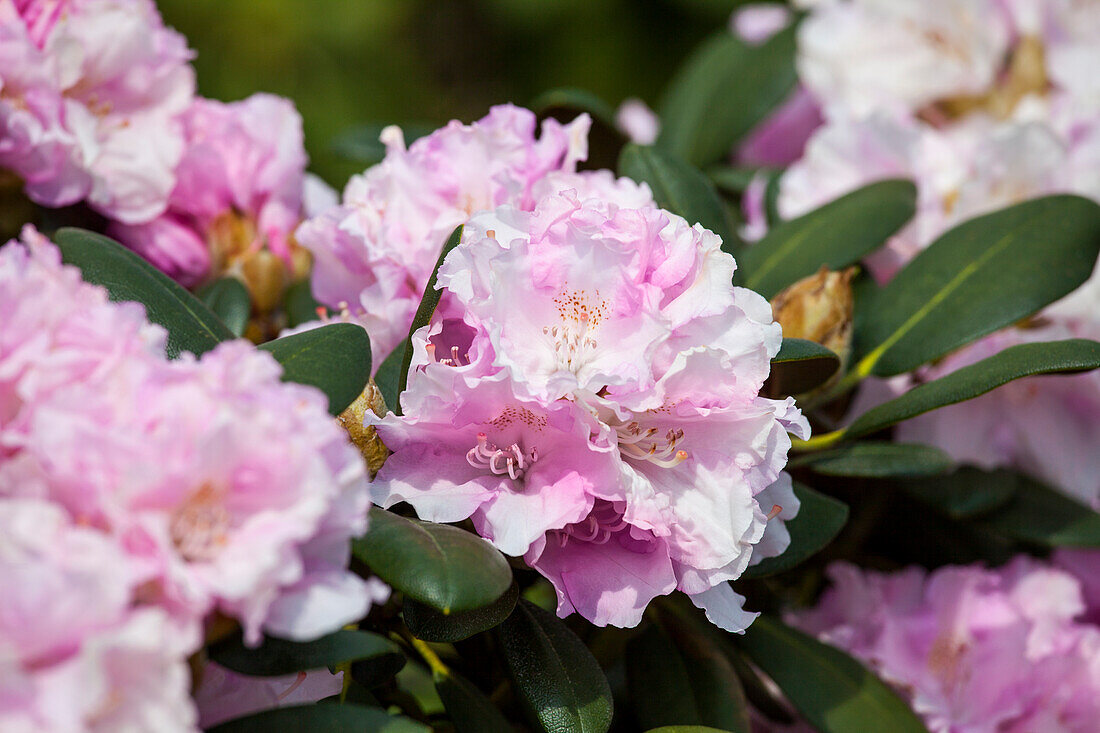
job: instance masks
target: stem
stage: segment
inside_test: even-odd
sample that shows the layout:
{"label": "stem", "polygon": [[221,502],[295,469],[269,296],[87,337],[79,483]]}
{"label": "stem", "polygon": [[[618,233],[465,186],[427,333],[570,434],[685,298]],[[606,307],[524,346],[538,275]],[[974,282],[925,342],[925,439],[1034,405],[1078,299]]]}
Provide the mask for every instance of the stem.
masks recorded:
{"label": "stem", "polygon": [[796,438],[792,438],[792,450],[797,451],[811,451],[824,449],[830,447],[839,442],[845,437],[845,430],[842,429],[815,436],[803,441]]}
{"label": "stem", "polygon": [[409,634],[407,638],[410,643],[428,665],[434,677],[445,677],[450,676],[450,670],[436,654],[426,642]]}

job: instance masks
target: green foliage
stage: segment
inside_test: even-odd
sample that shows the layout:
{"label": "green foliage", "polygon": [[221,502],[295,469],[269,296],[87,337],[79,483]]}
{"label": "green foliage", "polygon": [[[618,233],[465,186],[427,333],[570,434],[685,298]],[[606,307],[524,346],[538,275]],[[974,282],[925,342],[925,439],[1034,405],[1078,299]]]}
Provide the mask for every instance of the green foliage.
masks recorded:
{"label": "green foliage", "polygon": [[506,592],[489,605],[467,611],[445,614],[412,599],[406,599],[403,605],[403,614],[405,622],[415,637],[430,642],[457,642],[493,628],[505,620],[512,612],[519,598],[519,587],[514,581]]}
{"label": "green foliage", "polygon": [[759,46],[748,45],[724,29],[704,42],[687,60],[670,83],[659,111],[662,125],[658,145],[700,167],[705,167],[727,156],[738,140],[782,102],[795,87],[796,77],[794,66],[795,29],[793,25]]}
{"label": "green foliage", "polygon": [[1011,498],[994,511],[977,516],[976,526],[1012,539],[1043,547],[1100,547],[1100,514],[1035,480],[1024,475],[1008,471],[997,471],[993,475],[1013,488]]}
{"label": "green foliage", "polygon": [[840,447],[836,449],[800,456],[790,462],[789,467],[809,466],[814,472],[825,475],[870,478],[930,476],[942,474],[952,470],[953,460],[940,449],[931,446],[873,441],[866,441]]}
{"label": "green foliage", "polygon": [[630,143],[624,146],[619,158],[618,167],[621,174],[648,184],[658,205],[683,217],[691,224],[699,223],[719,236],[723,241],[722,249],[736,255],[740,248],[740,239],[736,237],[727,210],[710,180],[700,171],[671,154],[658,148]]}
{"label": "green foliage", "polygon": [[246,329],[251,311],[251,298],[246,288],[240,280],[232,277],[226,277],[210,283],[196,291],[196,294],[210,310],[218,316],[235,337],[242,337]]}
{"label": "green foliage", "polygon": [[318,318],[318,309],[321,305],[313,296],[309,279],[305,279],[291,284],[287,289],[284,299],[283,308],[287,318],[288,327],[293,328]]}
{"label": "green foliage", "polygon": [[370,530],[362,537],[353,542],[353,554],[394,589],[419,602],[445,614],[468,611],[489,606],[507,591],[512,581],[511,569],[504,557],[485,540],[455,527],[407,519],[374,507],[370,514]]}
{"label": "green foliage", "polygon": [[784,338],[779,352],[771,361],[771,370],[769,381],[773,388],[773,392],[781,394],[798,394],[820,386],[835,374],[840,365],[840,357],[827,348],[815,342],[796,338]]}
{"label": "green foliage", "polygon": [[918,367],[984,335],[1028,317],[1081,285],[1092,273],[1100,248],[1100,205],[1078,196],[1059,195],[1031,200],[960,224],[931,244],[860,308],[863,315],[857,322],[856,347],[864,356],[855,369],[857,375],[893,376]]}
{"label": "green foliage", "polygon": [[739,263],[737,282],[770,298],[786,287],[803,278],[813,274],[823,265],[835,271],[855,263],[882,245],[911,219],[916,209],[916,187],[910,181],[890,180],[871,184],[804,215],[772,227],[764,237],[745,252]]}
{"label": "green foliage", "polygon": [[926,728],[902,699],[890,688],[853,658],[838,649],[820,642],[767,616],[760,616],[737,642],[755,664],[775,681],[789,700],[822,733],[861,733],[874,730],[890,731],[894,733],[926,733]]}
{"label": "green foliage", "polygon": [[64,261],[79,268],[85,281],[105,287],[113,301],[135,301],[144,305],[149,320],[164,327],[168,333],[166,352],[169,358],[176,358],[183,350],[199,355],[234,337],[233,332],[200,300],[130,250],[105,236],[81,229],[65,228],[58,231],[54,237]]}
{"label": "green foliage", "polygon": [[537,113],[542,115],[551,110],[562,109],[588,113],[592,118],[614,128],[615,110],[604,100],[597,95],[588,90],[575,87],[559,87],[539,94],[531,103],[530,108]]}
{"label": "green foliage", "polygon": [[553,614],[521,600],[513,613],[496,631],[503,656],[519,695],[533,718],[546,733],[604,733],[610,727],[613,709],[610,688],[602,670],[583,642]]}
{"label": "green foliage", "polygon": [[345,731],[370,731],[374,733],[430,733],[430,728],[407,718],[389,714],[384,709],[352,704],[319,704],[291,706],[273,709],[223,723],[208,729],[209,733],[270,733],[274,731],[311,731],[330,733],[341,733]]}
{"label": "green foliage", "polygon": [[250,649],[238,634],[209,648],[209,657],[219,664],[238,673],[253,676],[283,676],[301,671],[335,667],[344,663],[366,659],[390,658],[390,663],[398,663],[398,669],[404,662],[404,656],[394,643],[374,633],[354,630],[341,630],[309,642],[295,642],[266,636],[260,646]]}
{"label": "green foliage", "polygon": [[454,726],[457,733],[508,733],[514,729],[503,716],[489,698],[466,679],[451,670],[433,672],[433,679],[436,690]]}
{"label": "green foliage", "polygon": [[328,399],[330,414],[339,415],[361,394],[370,377],[371,365],[370,342],[365,330],[356,324],[334,323],[265,343],[258,348],[269,352],[283,367],[283,380],[314,386],[324,392]]}

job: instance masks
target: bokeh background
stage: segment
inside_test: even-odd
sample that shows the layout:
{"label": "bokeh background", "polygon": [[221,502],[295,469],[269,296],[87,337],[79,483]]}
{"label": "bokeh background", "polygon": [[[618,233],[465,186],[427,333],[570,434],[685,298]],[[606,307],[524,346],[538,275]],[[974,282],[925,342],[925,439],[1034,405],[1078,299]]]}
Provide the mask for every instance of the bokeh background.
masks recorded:
{"label": "bokeh background", "polygon": [[571,86],[588,89],[613,105],[632,95],[655,105],[665,84],[691,48],[708,34],[724,26],[738,0],[157,0],[166,22],[186,35],[197,54],[196,64],[200,94],[229,102],[260,90],[293,98],[303,116],[312,169],[340,190],[348,177],[364,167],[335,153],[333,143],[342,132],[366,123],[426,124],[435,127],[453,118],[468,121],[482,117],[491,105],[507,101],[527,105],[540,93],[554,87]]}

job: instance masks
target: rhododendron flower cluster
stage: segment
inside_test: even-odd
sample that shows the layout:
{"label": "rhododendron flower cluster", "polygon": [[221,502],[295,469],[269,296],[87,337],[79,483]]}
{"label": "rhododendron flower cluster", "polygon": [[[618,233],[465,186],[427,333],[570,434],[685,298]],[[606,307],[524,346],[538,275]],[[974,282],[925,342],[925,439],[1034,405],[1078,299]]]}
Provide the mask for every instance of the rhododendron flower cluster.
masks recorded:
{"label": "rhododendron flower cluster", "polygon": [[243,342],[229,342],[198,358],[164,359],[164,329],[148,324],[140,304],[108,302],[104,289],[81,282],[79,270],[62,264],[54,246],[29,228],[21,241],[0,248],[0,523],[0,587],[8,613],[0,614],[0,644],[5,672],[0,690],[0,727],[14,729],[193,729],[186,658],[200,647],[204,621],[216,612],[240,622],[246,643],[257,644],[263,631],[288,639],[313,639],[363,616],[379,591],[348,571],[349,539],[365,531],[368,495],[363,463],[326,410],[325,397],[312,388],[282,382],[276,361]]}
{"label": "rhododendron flower cluster", "polygon": [[847,563],[834,564],[828,572],[834,583],[816,608],[791,616],[795,624],[861,659],[904,694],[933,733],[991,731],[1091,731],[1100,717],[1100,664],[1100,627],[1077,619],[1086,608],[1080,582],[1070,572],[1022,557],[995,571],[977,567],[944,567],[930,574],[915,567],[893,574],[862,571]]}
{"label": "rhododendron flower cluster", "polygon": [[184,151],[184,131],[177,117],[190,104],[195,82],[185,38],[164,26],[152,0],[3,0],[0,4],[0,150],[0,168],[9,169],[25,181],[28,196],[44,206],[64,206],[84,200],[110,218],[129,223],[145,221],[164,212],[175,181],[173,172]]}
{"label": "rhododendron flower cluster", "polygon": [[758,396],[782,337],[764,298],[730,284],[735,264],[714,234],[654,206],[644,186],[599,172],[550,175],[534,185],[534,210],[508,204],[473,215],[437,275],[443,301],[431,323],[413,335],[414,359],[408,390],[400,397],[406,414],[373,421],[392,454],[372,485],[374,500],[384,506],[406,500],[426,520],[451,522],[470,517],[479,533],[507,554],[521,556],[556,586],[559,616],[576,611],[597,625],[635,626],[650,600],[679,588],[719,626],[739,632],[753,620],[726,581],[736,579],[750,563],[784,551],[788,539],[782,522],[797,513],[798,503],[782,470],[790,443],[787,430],[806,438],[809,426],[790,400],[771,400]]}
{"label": "rhododendron flower cluster", "polygon": [[474,212],[508,203],[529,211],[533,207],[532,187],[551,171],[574,172],[577,162],[586,158],[589,119],[585,114],[566,126],[550,119],[543,123],[541,137],[535,138],[536,118],[532,112],[504,104],[470,126],[454,122],[406,147],[400,128],[388,127],[381,136],[387,151],[383,162],[347,182],[341,205],[307,221],[297,232],[297,239],[314,254],[313,292],[321,303],[335,309],[347,308],[370,333],[373,353],[383,358],[405,337],[446,236]]}

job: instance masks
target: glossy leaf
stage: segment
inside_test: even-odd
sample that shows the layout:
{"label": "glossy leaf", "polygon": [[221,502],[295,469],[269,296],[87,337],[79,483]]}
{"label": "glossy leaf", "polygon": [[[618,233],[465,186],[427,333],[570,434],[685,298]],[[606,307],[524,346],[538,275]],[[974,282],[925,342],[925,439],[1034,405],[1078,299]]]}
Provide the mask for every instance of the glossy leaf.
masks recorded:
{"label": "glossy leaf", "polygon": [[446,614],[481,608],[491,605],[507,591],[512,582],[512,572],[507,560],[486,541],[475,535],[452,526],[410,520],[374,507],[370,514],[370,530],[362,537],[353,541],[353,552],[358,559],[365,563],[385,582],[408,597]]}
{"label": "glossy leaf", "polygon": [[790,467],[808,466],[815,472],[824,475],[872,478],[934,476],[946,473],[952,469],[954,463],[951,457],[941,450],[933,446],[872,441],[865,441],[821,452],[800,456],[789,463]]}
{"label": "glossy leaf", "polygon": [[926,733],[926,728],[908,705],[888,686],[856,660],[838,649],[820,642],[767,616],[760,616],[742,637],[733,639],[751,658],[753,662],[776,682],[790,701],[805,717],[809,723],[824,733],[864,733],[868,731],[889,731],[893,733]]}
{"label": "glossy leaf", "polygon": [[[386,151],[385,145],[381,142],[380,137],[387,125],[379,123],[368,123],[346,130],[331,141],[329,147],[332,153],[344,159],[370,165],[375,165],[384,159]],[[435,129],[432,125],[414,123],[400,125],[406,145],[411,145],[416,139],[429,134]]]}
{"label": "glossy leaf", "polygon": [[402,358],[399,374],[397,396],[391,405],[388,401],[386,405],[397,414],[401,414],[399,396],[407,387],[408,371],[411,365],[412,355],[412,346],[411,337],[419,329],[429,323],[442,296],[442,292],[436,289],[436,283],[439,270],[447,256],[461,241],[463,227],[459,226],[453,231],[444,244],[430,277],[426,284],[422,299],[416,311],[409,331],[409,335]]}
{"label": "glossy leaf", "polygon": [[591,91],[574,87],[560,87],[543,92],[532,102],[530,108],[541,116],[545,112],[555,109],[565,109],[588,113],[594,120],[598,120],[608,126],[615,127],[615,111],[607,102]]}
{"label": "glossy leaf", "polygon": [[431,733],[431,729],[408,718],[391,715],[383,709],[351,704],[323,703],[280,707],[226,722],[208,729],[208,733],[271,733],[275,731],[308,731],[312,733],[344,733],[348,731],[369,731],[373,733]]}
{"label": "glossy leaf", "polygon": [[1100,205],[1078,196],[1058,195],[1031,200],[964,223],[947,232],[916,257],[865,305],[856,332],[857,350],[864,355],[855,370],[857,376],[889,376],[906,372],[976,339],[1033,314],[1077,288],[1091,276],[1100,248]]}
{"label": "glossy leaf", "polygon": [[1011,500],[1016,491],[1018,474],[1006,469],[987,471],[967,466],[963,466],[950,475],[927,479],[899,482],[899,486],[910,495],[942,512],[952,519],[959,520],[986,514],[1004,505]]}
{"label": "glossy leaf", "polygon": [[748,578],[762,577],[786,571],[798,565],[824,548],[837,536],[846,523],[849,515],[849,509],[844,503],[794,481],[793,489],[801,504],[798,514],[785,524],[791,536],[790,544],[784,553],[776,557],[767,558],[747,569],[741,577]]}
{"label": "glossy leaf", "polygon": [[546,733],[605,733],[610,726],[612,717],[612,701],[610,689],[604,673],[583,642],[553,614],[522,600],[513,613],[496,631],[503,655],[519,696]]}
{"label": "glossy leaf", "polygon": [[405,600],[402,611],[405,622],[414,636],[429,642],[450,643],[460,641],[495,627],[505,620],[512,612],[519,598],[519,587],[514,581],[506,592],[490,605],[468,611],[445,614],[410,598]]}
{"label": "glossy leaf", "polygon": [[105,287],[113,301],[135,301],[144,304],[149,320],[162,326],[168,331],[166,353],[169,358],[176,358],[183,350],[199,355],[213,348],[223,341],[233,339],[234,335],[211,310],[193,295],[134,253],[112,239],[82,229],[62,228],[54,236],[64,261],[79,268],[85,281]]}
{"label": "glossy leaf", "polygon": [[794,282],[814,274],[823,265],[835,271],[853,264],[882,245],[911,219],[916,210],[916,189],[912,181],[890,180],[871,184],[804,215],[775,225],[765,237],[746,250],[741,259],[737,282],[770,298]]}
{"label": "glossy leaf", "polygon": [[1088,507],[1041,483],[1022,474],[1006,471],[993,474],[1014,487],[1013,495],[1000,509],[983,515],[975,521],[977,526],[1013,539],[1047,547],[1100,547],[1100,514]]}
{"label": "glossy leaf", "polygon": [[657,625],[651,625],[643,632],[631,638],[626,647],[625,665],[633,710],[638,723],[646,728],[678,724],[707,725],[738,733],[749,733],[748,708],[737,675],[725,655],[707,639],[693,633],[682,625],[667,632]]}
{"label": "glossy leaf", "polygon": [[239,634],[214,645],[209,649],[210,658],[219,664],[238,673],[251,676],[280,676],[310,670],[335,667],[346,662],[384,657],[404,658],[399,648],[385,637],[369,632],[354,630],[340,630],[310,642],[297,642],[267,637],[257,649],[245,646]]}
{"label": "glossy leaf", "polygon": [[313,296],[309,279],[305,279],[291,284],[287,289],[284,299],[283,308],[287,318],[288,326],[292,328],[319,318],[318,309],[322,306]]}
{"label": "glossy leaf", "polygon": [[456,733],[509,733],[514,730],[497,708],[478,688],[452,670],[448,670],[445,674],[440,672],[433,673],[433,678],[437,692],[455,728]]}
{"label": "glossy leaf", "polygon": [[283,380],[313,386],[321,390],[328,397],[330,414],[338,415],[360,395],[369,380],[371,369],[370,341],[365,330],[357,325],[346,323],[333,323],[262,344],[259,348],[269,352],[283,366]]}
{"label": "glossy leaf", "polygon": [[226,277],[208,284],[195,293],[209,309],[218,316],[234,336],[240,337],[244,334],[251,312],[251,299],[246,287],[235,277]]}
{"label": "glossy leaf", "polygon": [[381,363],[374,377],[375,382],[381,393],[388,409],[399,413],[398,399],[401,387],[400,383],[402,376],[401,368],[405,353],[410,343],[410,339],[405,337]]}
{"label": "glossy leaf", "polygon": [[784,338],[779,352],[771,361],[771,370],[768,390],[769,394],[798,394],[812,389],[822,384],[835,374],[840,365],[840,359],[838,355],[827,348],[812,341],[794,338]]}
{"label": "glossy leaf", "polygon": [[691,225],[698,223],[718,235],[723,240],[723,250],[735,254],[740,250],[740,241],[735,234],[724,204],[711,182],[702,172],[669,153],[653,146],[643,146],[631,143],[624,146],[619,159],[618,168],[620,173],[637,181],[648,184],[658,205],[685,218]]}
{"label": "glossy leaf", "polygon": [[974,398],[1010,381],[1031,375],[1080,372],[1100,368],[1100,343],[1082,339],[1070,339],[1061,341],[1031,343],[1015,345],[976,363],[959,369],[935,380],[921,384],[900,396],[873,408],[857,418],[840,436],[850,438],[868,434],[937,408]]}
{"label": "glossy leaf", "polygon": [[748,44],[724,30],[705,41],[688,59],[671,82],[660,109],[661,129],[657,144],[697,166],[706,166],[728,156],[735,143],[780,104],[795,87],[796,75],[794,66],[795,30],[793,26],[778,33],[766,42],[757,46]]}

